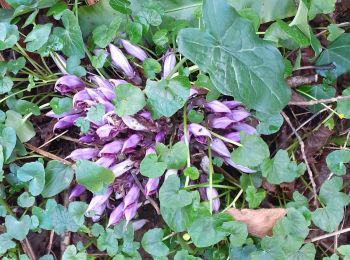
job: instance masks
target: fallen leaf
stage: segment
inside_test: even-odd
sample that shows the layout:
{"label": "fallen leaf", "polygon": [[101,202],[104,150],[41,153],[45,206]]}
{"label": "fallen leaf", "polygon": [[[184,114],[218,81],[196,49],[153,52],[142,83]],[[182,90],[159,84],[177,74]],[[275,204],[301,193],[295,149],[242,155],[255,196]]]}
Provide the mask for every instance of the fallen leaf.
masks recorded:
{"label": "fallen leaf", "polygon": [[233,216],[235,220],[247,224],[248,232],[252,235],[261,238],[267,235],[272,235],[272,229],[276,222],[287,214],[287,209],[281,208],[259,209],[255,210],[251,209],[239,209],[231,208],[226,211]]}

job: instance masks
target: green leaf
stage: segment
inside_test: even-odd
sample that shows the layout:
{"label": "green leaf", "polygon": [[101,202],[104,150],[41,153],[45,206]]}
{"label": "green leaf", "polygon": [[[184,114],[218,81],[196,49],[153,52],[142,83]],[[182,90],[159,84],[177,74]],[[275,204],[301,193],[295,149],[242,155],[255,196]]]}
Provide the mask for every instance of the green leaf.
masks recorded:
{"label": "green leaf", "polygon": [[23,192],[17,199],[17,203],[20,207],[24,208],[28,208],[34,205],[35,202],[35,198],[32,196],[27,192]]}
{"label": "green leaf", "polygon": [[68,112],[72,109],[72,98],[66,97],[61,98],[55,97],[50,101],[50,106],[55,114],[59,115],[63,113]]}
{"label": "green leaf", "polygon": [[113,182],[115,177],[112,171],[100,166],[95,163],[85,160],[79,160],[76,164],[76,171],[75,169],[77,182],[82,185],[92,192],[97,192],[101,190],[105,187]]}
{"label": "green leaf", "polygon": [[123,84],[115,88],[115,92],[116,96],[113,102],[115,105],[115,110],[118,115],[118,116],[122,117],[124,116],[133,115],[140,111],[146,104],[145,97],[143,93],[140,88],[136,87],[131,84]]}
{"label": "green leaf", "polygon": [[112,42],[115,37],[118,30],[122,21],[122,19],[118,16],[112,20],[112,21],[109,26],[105,25],[101,25],[94,29],[92,37],[93,40],[96,45],[101,48],[105,48],[110,42]]}
{"label": "green leaf", "polygon": [[67,4],[65,2],[61,1],[59,1],[48,10],[47,15],[49,16],[53,16],[56,20],[60,20],[63,13],[67,8]]}
{"label": "green leaf", "polygon": [[141,24],[137,22],[131,22],[133,23],[129,23],[126,29],[126,31],[131,42],[135,44],[139,42],[141,42],[140,41],[142,37],[142,33],[143,27],[142,29],[142,24]]}
{"label": "green leaf", "polygon": [[178,142],[170,148],[161,143],[157,143],[156,146],[156,150],[159,157],[159,161],[164,162],[167,164],[167,168],[170,169],[179,169],[183,168],[186,164],[187,160],[187,146],[182,142]]}
{"label": "green leaf", "polygon": [[315,225],[321,229],[327,232],[331,232],[336,231],[344,216],[344,213],[343,204],[338,202],[335,198],[334,200],[330,201],[329,202],[326,207],[322,208],[319,208],[312,212],[312,220]]}
{"label": "green leaf", "polygon": [[[249,108],[272,115],[278,113],[288,102],[290,98],[290,90],[287,86],[283,78],[284,72],[284,67],[283,60],[278,50],[268,43],[259,38],[255,33],[254,29],[248,21],[238,15],[237,11],[228,5],[225,0],[205,0],[203,7],[203,20],[205,27],[205,31],[192,28],[181,30],[177,38],[180,52],[194,63],[198,65],[203,72],[208,72],[213,83],[216,89],[226,95],[234,96],[237,100],[242,102]],[[236,38],[236,42],[231,40]]]}
{"label": "green leaf", "polygon": [[99,103],[95,105],[97,106],[90,107],[87,113],[87,119],[92,122],[97,123],[101,122],[103,117],[105,113],[105,106],[103,104]]}
{"label": "green leaf", "polygon": [[0,138],[0,143],[2,147],[3,151],[4,162],[5,161],[7,161],[10,157],[12,153],[15,148],[17,139],[16,138],[16,133],[14,129],[10,127],[6,127],[4,128],[3,129]]}
{"label": "green leaf", "polygon": [[161,66],[158,61],[155,60],[151,58],[146,58],[143,63],[143,67],[145,74],[148,79],[154,79],[156,75],[156,74],[161,72]]}
{"label": "green leaf", "polygon": [[170,117],[176,113],[179,109],[183,107],[189,96],[190,92],[190,83],[187,77],[180,76],[173,79],[169,80],[164,79],[160,81],[155,81],[147,80],[145,92],[148,98],[149,104],[159,113],[166,117]]}
{"label": "green leaf", "polygon": [[152,255],[152,256],[159,257],[166,256],[169,252],[169,248],[162,242],[163,234],[164,236],[163,230],[159,228],[155,228],[155,229],[148,230],[143,236],[141,243],[145,251]]}
{"label": "green leaf", "polygon": [[39,116],[40,114],[40,108],[34,103],[24,100],[20,100],[22,99],[18,100],[17,99],[15,107],[17,112],[22,113],[20,114],[25,115],[31,113],[34,115]]}
{"label": "green leaf", "polygon": [[[316,99],[325,99],[330,98],[335,96],[336,91],[334,87],[326,84],[321,84],[319,85],[303,86],[298,88],[298,90],[300,90],[313,97]],[[324,108],[325,107],[320,104],[309,106],[308,105],[309,110],[314,113],[318,112]],[[312,100],[312,98],[308,97],[309,96],[302,94],[304,93],[299,93],[303,96],[308,100]]]}
{"label": "green leaf", "polygon": [[90,128],[90,122],[82,117],[81,117],[76,120],[75,125],[80,128],[80,132],[83,134],[88,133],[88,132]]}
{"label": "green leaf", "polygon": [[[336,111],[341,114],[347,119],[350,119],[350,101],[349,99],[345,100],[347,99],[343,100],[338,100],[337,103]],[[342,92],[342,96],[345,96],[350,95],[350,88],[347,88]]]}
{"label": "green leaf", "polygon": [[231,216],[225,213],[221,213],[215,215],[202,217],[198,217],[192,224],[188,229],[188,232],[191,237],[193,242],[196,247],[207,247],[215,244],[222,240],[229,235],[229,230],[236,225]]}
{"label": "green leaf", "polygon": [[262,175],[266,178],[269,183],[274,184],[280,184],[284,182],[291,182],[295,179],[300,176],[305,172],[306,168],[303,162],[297,166],[297,163],[293,161],[290,161],[288,154],[285,150],[279,150],[273,159],[265,159],[261,166]]}
{"label": "green leaf", "polygon": [[8,236],[9,235],[15,239],[21,241],[26,238],[26,237],[29,232],[30,227],[31,223],[31,218],[27,215],[22,216],[21,219],[17,220],[14,216],[8,215],[5,218],[5,225]]}
{"label": "green leaf", "polygon": [[58,161],[52,160],[53,161],[49,161],[46,167],[45,172],[46,172],[45,179],[45,185],[44,189],[41,194],[44,198],[52,197],[58,194],[69,187],[69,186],[72,181],[73,177],[73,170],[71,166],[70,165],[66,165]]}
{"label": "green leaf", "polygon": [[258,31],[260,24],[260,19],[256,11],[251,8],[245,8],[241,10],[238,11],[239,15],[251,22],[253,26],[255,31]]}
{"label": "green leaf", "polygon": [[156,178],[162,176],[165,171],[167,168],[167,164],[164,162],[158,162],[158,158],[156,154],[148,154],[141,162],[140,167],[140,171],[142,175],[151,178]]}
{"label": "green leaf", "polygon": [[75,75],[79,77],[82,77],[86,75],[86,71],[84,67],[80,66],[80,59],[76,56],[72,56],[68,58],[66,64],[66,68],[69,73],[70,74]]}
{"label": "green leaf", "polygon": [[249,208],[253,209],[259,207],[259,206],[264,199],[266,195],[266,192],[262,189],[260,189],[257,191],[254,186],[248,186],[248,187],[246,191],[246,199],[249,205]]}
{"label": "green leaf", "polygon": [[4,94],[8,92],[12,89],[13,85],[13,81],[8,77],[6,76],[4,77],[0,77],[0,94]]}
{"label": "green leaf", "polygon": [[308,14],[309,19],[312,20],[318,14],[328,14],[333,12],[335,8],[335,6],[336,0],[311,0],[310,2],[310,6]]}
{"label": "green leaf", "polygon": [[118,252],[118,237],[112,229],[107,229],[106,231],[101,234],[97,240],[97,248],[101,251],[105,251],[106,249],[109,256],[113,256],[117,254]]}
{"label": "green leaf", "polygon": [[336,173],[334,174],[339,175],[341,176],[346,174],[346,169],[344,163],[349,163],[350,161],[350,151],[344,150],[337,150],[328,154],[326,160],[327,165],[331,172]]}
{"label": "green leaf", "polygon": [[267,117],[265,120],[261,121],[259,125],[257,125],[257,132],[260,134],[265,135],[269,135],[275,133],[279,130],[283,123],[283,117],[279,114],[278,114]]}
{"label": "green leaf", "polygon": [[294,252],[292,252],[286,255],[286,259],[289,260],[313,260],[315,259],[316,251],[314,244],[310,243],[308,243],[301,247],[298,251]]}
{"label": "green leaf", "polygon": [[328,46],[328,48],[323,51],[317,60],[317,65],[324,65],[332,63],[336,65],[335,70],[329,72],[322,70],[317,71],[323,76],[331,74],[332,76],[337,77],[345,73],[350,71],[350,33],[345,33],[340,36]]}
{"label": "green leaf", "polygon": [[6,22],[1,22],[0,25],[0,51],[11,48],[16,44],[19,39],[19,34],[18,29],[16,25],[13,25]]}
{"label": "green leaf", "polygon": [[130,4],[130,1],[128,0],[109,0],[109,3],[112,8],[118,12],[129,15],[131,14],[131,9],[129,8]]}
{"label": "green leaf", "polygon": [[337,250],[343,257],[344,255],[344,260],[349,260],[350,258],[350,245],[343,245],[339,247],[338,246]]}
{"label": "green leaf", "polygon": [[230,222],[229,222],[232,228],[230,237],[230,246],[236,247],[240,247],[245,243],[248,236],[248,233],[247,226],[245,223],[241,222],[232,221]]}
{"label": "green leaf", "polygon": [[97,237],[104,233],[105,231],[102,225],[98,224],[99,223],[94,223],[91,228],[91,234],[95,237]]}
{"label": "green leaf", "polygon": [[204,116],[203,113],[195,111],[196,110],[191,109],[188,113],[188,119],[190,122],[199,124],[200,123],[204,120]]}
{"label": "green leaf", "polygon": [[186,250],[180,250],[182,251],[177,251],[174,257],[174,260],[201,260],[201,258],[189,255],[188,251]]}
{"label": "green leaf", "polygon": [[102,68],[106,62],[108,55],[105,51],[101,49],[97,49],[97,51],[96,56],[93,56],[91,60],[93,67],[94,67],[98,69]]}
{"label": "green leaf", "polygon": [[192,203],[193,199],[194,193],[188,192],[184,190],[180,190],[180,179],[175,175],[170,175],[164,182],[159,191],[159,197],[160,203],[162,207],[171,208],[179,208],[184,207]]}
{"label": "green leaf", "polygon": [[49,213],[52,213],[47,216],[52,222],[52,229],[58,234],[62,234],[67,231],[76,232],[79,228],[79,227],[76,223],[73,217],[69,212],[67,208],[62,205],[56,205],[56,207]]}
{"label": "green leaf", "polygon": [[327,40],[332,41],[336,40],[337,38],[345,32],[346,31],[340,28],[334,24],[329,24],[331,25],[327,26],[328,32],[329,30],[329,35],[327,36]]}
{"label": "green leaf", "polygon": [[242,147],[239,147],[232,152],[231,157],[234,162],[240,165],[251,167],[255,167],[260,165],[264,160],[264,159],[268,158],[270,154],[269,149],[267,145],[262,138],[256,135],[246,135],[242,131],[240,135],[241,137],[241,141]]}
{"label": "green leaf", "polygon": [[19,58],[15,60],[11,60],[7,62],[7,69],[13,73],[13,74],[17,74],[21,69],[25,67],[26,61],[24,57],[19,57]]}
{"label": "green leaf", "polygon": [[268,260],[273,259],[285,259],[285,254],[281,247],[282,242],[279,237],[273,237],[265,236],[261,241],[261,246],[262,250],[260,251],[253,251],[250,255],[250,259]]}
{"label": "green leaf", "polygon": [[[156,10],[152,8],[142,8],[141,11],[137,12],[136,16],[136,20],[140,23],[148,30],[149,26],[149,25],[156,26],[162,25],[161,24],[162,22],[162,18],[160,13]],[[163,32],[159,33],[162,34],[162,33]]]}
{"label": "green leaf", "polygon": [[35,131],[33,125],[27,120],[24,121],[21,115],[15,111],[9,110],[7,111],[6,112],[6,118],[5,125],[14,129],[15,129],[17,135],[21,142],[26,142],[30,140],[31,138],[35,136]]}
{"label": "green leaf", "polygon": [[157,31],[152,37],[152,39],[155,44],[159,46],[163,46],[167,44],[169,40],[167,36],[168,32],[166,29],[161,29]]}
{"label": "green leaf", "polygon": [[37,51],[39,49],[48,41],[50,32],[51,32],[52,25],[53,24],[49,23],[48,24],[40,25],[40,24],[34,26],[32,31],[28,34],[24,41],[26,43],[26,49],[31,52]]}
{"label": "green leaf", "polygon": [[197,168],[195,167],[188,167],[183,171],[185,172],[183,172],[185,176],[187,176],[192,180],[197,180],[199,178],[200,174]]}
{"label": "green leaf", "polygon": [[16,247],[16,243],[12,241],[12,237],[7,233],[2,233],[4,234],[0,234],[0,255],[1,255],[5,254],[8,250]]}
{"label": "green leaf", "polygon": [[81,31],[79,25],[78,21],[73,12],[67,9],[62,14],[61,20],[64,26],[64,29],[60,27],[56,27],[53,32],[53,34],[62,39],[64,44],[62,51],[68,57],[72,56],[76,56],[79,58],[84,58],[85,54],[84,48],[84,44]]}
{"label": "green leaf", "polygon": [[40,195],[42,191],[43,191],[45,183],[45,171],[43,165],[39,162],[31,162],[25,164],[17,170],[17,175],[18,179],[24,182],[29,182],[29,184],[28,188],[30,193],[34,196]]}
{"label": "green leaf", "polygon": [[335,176],[329,180],[325,181],[320,188],[319,197],[323,203],[327,205],[333,201],[333,200],[337,200],[337,205],[341,205],[345,206],[350,203],[350,199],[348,195],[340,191],[343,187],[343,181],[341,177],[337,177]]}
{"label": "green leaf", "polygon": [[68,209],[69,214],[70,214],[75,222],[78,226],[82,226],[84,223],[84,214],[86,211],[88,207],[88,204],[84,202],[78,201],[74,201],[69,204]]}
{"label": "green leaf", "polygon": [[69,245],[64,252],[62,256],[62,260],[86,260],[87,258],[87,257],[86,253],[82,252],[77,253],[77,250],[75,246],[73,245]]}

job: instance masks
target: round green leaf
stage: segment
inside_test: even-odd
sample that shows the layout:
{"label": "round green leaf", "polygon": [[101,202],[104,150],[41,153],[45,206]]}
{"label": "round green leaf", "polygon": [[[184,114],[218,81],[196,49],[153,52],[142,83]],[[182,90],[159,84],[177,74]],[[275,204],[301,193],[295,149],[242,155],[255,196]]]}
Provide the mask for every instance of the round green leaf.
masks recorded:
{"label": "round green leaf", "polygon": [[30,193],[34,196],[40,195],[42,191],[43,191],[45,183],[45,172],[44,168],[42,164],[38,162],[30,162],[32,163],[27,163],[17,170],[17,175],[18,179],[24,182],[29,182],[29,184],[28,188]]}
{"label": "round green leaf", "polygon": [[134,86],[131,84],[123,84],[118,86],[115,90],[116,96],[113,102],[114,102],[115,106],[116,113],[121,117],[135,114],[143,108],[146,104],[145,97],[143,93],[139,88]]}
{"label": "round green leaf", "polygon": [[141,243],[145,251],[152,255],[152,256],[159,257],[166,256],[169,252],[169,248],[162,242],[163,234],[164,236],[163,230],[159,228],[154,228],[156,229],[149,230],[145,233],[142,239]]}
{"label": "round green leaf", "polygon": [[8,234],[15,239],[21,241],[26,237],[29,231],[31,224],[31,219],[28,215],[24,215],[20,220],[18,220],[14,217],[8,214],[5,218],[5,226]]}
{"label": "round green leaf", "polygon": [[21,207],[26,208],[30,207],[34,205],[35,199],[32,195],[31,197],[28,192],[25,192],[21,194],[17,199],[17,204]]}
{"label": "round green leaf", "polygon": [[141,162],[140,167],[140,171],[142,175],[151,178],[156,178],[162,176],[165,171],[167,168],[167,164],[164,162],[158,162],[158,158],[156,154],[148,154]]}

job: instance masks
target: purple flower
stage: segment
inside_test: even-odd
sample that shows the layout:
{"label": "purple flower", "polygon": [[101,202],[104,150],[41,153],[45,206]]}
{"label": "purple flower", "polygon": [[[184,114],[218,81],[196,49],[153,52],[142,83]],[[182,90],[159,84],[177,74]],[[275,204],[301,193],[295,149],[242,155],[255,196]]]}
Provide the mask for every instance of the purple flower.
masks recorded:
{"label": "purple flower", "polygon": [[232,109],[236,108],[236,107],[241,105],[241,103],[237,101],[223,101],[222,103],[228,107],[230,108],[228,109]]}
{"label": "purple flower", "polygon": [[72,115],[66,116],[58,120],[58,122],[54,125],[53,129],[54,133],[57,129],[65,129],[70,127],[74,125],[75,121],[81,116],[78,114],[74,114],[76,115]]}
{"label": "purple flower", "polygon": [[236,142],[239,142],[240,140],[240,133],[238,132],[233,132],[226,134],[224,137]]}
{"label": "purple flower", "polygon": [[132,44],[128,41],[122,39],[121,42],[123,46],[127,53],[135,57],[141,61],[144,61],[147,57],[147,53],[141,48]]}
{"label": "purple flower", "polygon": [[216,100],[209,102],[205,104],[205,107],[210,109],[212,112],[217,113],[231,113],[231,112],[230,108],[226,106],[226,105],[221,102],[217,100]]}
{"label": "purple flower", "polygon": [[52,58],[56,65],[58,67],[62,74],[69,74],[66,69],[66,61],[60,54],[56,53],[50,53],[51,58]]}
{"label": "purple flower", "polygon": [[108,101],[112,101],[115,97],[115,93],[112,89],[105,87],[100,87],[97,89]]}
{"label": "purple flower", "polygon": [[74,198],[78,197],[86,191],[86,188],[84,186],[77,184],[71,191],[69,195],[69,200],[73,200]]}
{"label": "purple flower", "polygon": [[226,114],[226,118],[227,117],[235,122],[238,122],[243,120],[250,116],[250,113],[244,110],[234,110],[230,112],[231,113]]}
{"label": "purple flower", "polygon": [[108,124],[104,124],[106,125],[101,126],[96,130],[96,134],[102,139],[109,139],[114,137],[118,134],[118,130],[113,126]]}
{"label": "purple flower", "polygon": [[103,203],[105,204],[102,204],[99,206],[93,209],[94,216],[93,214],[92,218],[93,222],[95,222],[99,221],[105,210],[107,206],[107,202]]}
{"label": "purple flower", "polygon": [[213,152],[214,152],[218,155],[222,157],[225,157],[230,158],[231,155],[228,149],[223,141],[219,139],[215,138],[211,141],[210,146],[211,148]]}
{"label": "purple flower", "polygon": [[174,53],[169,49],[168,49],[163,60],[163,76],[161,77],[165,78],[168,77],[171,72],[174,68],[176,64],[176,57]]}
{"label": "purple flower", "polygon": [[111,213],[109,219],[107,227],[112,226],[110,225],[115,225],[122,219],[124,211],[124,204],[122,201]]}
{"label": "purple flower", "polygon": [[[188,130],[189,134],[193,134],[197,139],[200,143],[206,143],[206,137],[212,138],[211,137],[211,135],[209,131],[204,126],[194,123],[192,123],[188,125]],[[203,138],[200,138],[201,137]]]}
{"label": "purple flower", "polygon": [[102,205],[106,203],[113,191],[114,190],[110,187],[109,187],[106,192],[102,195],[95,195],[91,200],[86,211],[87,212],[94,210]]}
{"label": "purple flower", "polygon": [[100,87],[109,88],[109,89],[113,89],[113,84],[107,80],[100,77],[96,75],[92,76],[90,76],[89,79],[91,82]]}
{"label": "purple flower", "polygon": [[242,131],[246,133],[247,134],[256,134],[257,132],[255,128],[245,123],[240,123],[242,122],[234,124],[232,128],[238,131]]}
{"label": "purple flower", "polygon": [[154,147],[152,146],[148,148],[147,147],[146,154],[147,155],[152,154],[156,154],[156,151]]}
{"label": "purple flower", "polygon": [[208,199],[208,200],[212,199],[212,203],[213,209],[214,212],[218,212],[220,207],[220,199],[216,197],[218,197],[218,193],[216,189],[214,188],[207,187],[206,190],[206,195]]}
{"label": "purple flower", "polygon": [[129,116],[124,116],[123,118],[122,116],[122,121],[131,129],[137,131],[149,131],[149,129],[145,126],[143,125],[137,120],[133,117]]}
{"label": "purple flower", "polygon": [[138,219],[140,220],[136,220],[132,222],[132,226],[134,231],[138,231],[139,230],[148,222],[150,221],[146,219]]}
{"label": "purple flower", "polygon": [[213,128],[220,129],[225,129],[229,127],[234,121],[227,117],[209,117],[209,126]]}
{"label": "purple flower", "polygon": [[83,135],[83,136],[79,138],[79,141],[83,143],[91,143],[95,141],[96,141],[96,137],[94,135],[86,134],[88,135]]}
{"label": "purple flower", "polygon": [[118,79],[109,79],[109,81],[112,85],[113,86],[115,87],[122,84],[127,84],[128,82],[124,80]]}
{"label": "purple flower", "polygon": [[73,97],[73,107],[75,108],[84,109],[90,105],[91,105],[95,102],[92,102],[92,100],[87,90],[85,89],[76,93]]}
{"label": "purple flower", "polygon": [[243,172],[248,173],[252,173],[256,172],[256,171],[244,166],[240,165],[237,164],[232,161],[231,158],[226,158],[228,157],[224,158],[223,158],[225,163]]}
{"label": "purple flower", "polygon": [[133,185],[127,194],[124,198],[124,209],[128,208],[130,206],[135,203],[137,203],[140,193],[140,189],[135,185]]}
{"label": "purple flower", "polygon": [[78,91],[83,89],[85,88],[85,84],[84,83],[79,77],[72,75],[66,75],[64,76],[63,76],[56,81],[55,88],[58,91],[63,95],[70,92],[74,91]]}
{"label": "purple flower", "polygon": [[100,165],[105,168],[109,168],[112,164],[114,164],[116,160],[115,156],[103,156],[97,160],[96,163]]}
{"label": "purple flower", "polygon": [[88,160],[94,158],[98,155],[99,151],[99,149],[91,148],[80,148],[82,149],[77,149],[73,151],[70,155],[65,158],[67,159],[69,158],[75,161],[78,160]]}
{"label": "purple flower", "polygon": [[155,194],[157,190],[160,180],[160,178],[149,178],[145,187],[145,192],[146,196],[149,196]]}
{"label": "purple flower", "polygon": [[128,153],[134,150],[135,147],[140,143],[141,139],[140,135],[136,134],[132,134],[128,139],[126,139],[122,147],[121,152],[125,154],[126,153]]}
{"label": "purple flower", "polygon": [[157,133],[155,137],[155,141],[158,142],[163,142],[165,141],[165,137],[166,135],[165,131],[161,131]]}
{"label": "purple flower", "polygon": [[138,205],[136,201],[135,203],[131,205],[125,209],[124,210],[124,216],[126,221],[126,225],[128,224],[131,219],[135,217],[138,207]]}
{"label": "purple flower", "polygon": [[115,177],[119,177],[125,173],[126,172],[130,170],[134,166],[135,162],[130,159],[128,159],[115,165],[110,168],[113,172],[115,176]]}
{"label": "purple flower", "polygon": [[119,153],[122,149],[123,145],[124,142],[120,140],[115,140],[117,141],[114,141],[105,145],[101,150],[99,154],[100,156],[109,155],[115,155]]}

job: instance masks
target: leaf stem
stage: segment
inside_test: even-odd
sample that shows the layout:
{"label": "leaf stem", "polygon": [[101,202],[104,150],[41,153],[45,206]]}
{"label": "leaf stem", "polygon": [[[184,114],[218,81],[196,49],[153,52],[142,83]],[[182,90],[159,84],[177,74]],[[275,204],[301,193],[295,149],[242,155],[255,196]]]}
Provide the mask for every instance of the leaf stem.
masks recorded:
{"label": "leaf stem", "polygon": [[169,74],[166,79],[169,80],[172,78],[174,77],[172,77],[179,69],[187,60],[187,58],[183,57],[185,58],[183,58],[180,60]]}
{"label": "leaf stem", "polygon": [[[187,118],[187,104],[186,102],[183,108],[183,130],[184,134],[185,144],[187,148],[187,167],[190,167],[191,165],[190,159],[191,160],[190,156],[189,143],[188,139]],[[187,187],[189,183],[189,176],[186,176],[185,185],[185,187]]]}
{"label": "leaf stem", "polygon": [[230,143],[237,146],[242,147],[243,145],[239,143],[227,138],[216,133],[210,130],[208,131],[214,136],[228,143]]}

